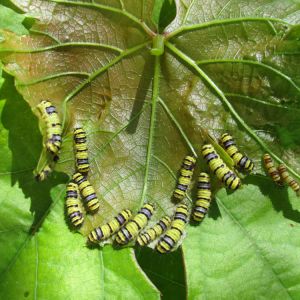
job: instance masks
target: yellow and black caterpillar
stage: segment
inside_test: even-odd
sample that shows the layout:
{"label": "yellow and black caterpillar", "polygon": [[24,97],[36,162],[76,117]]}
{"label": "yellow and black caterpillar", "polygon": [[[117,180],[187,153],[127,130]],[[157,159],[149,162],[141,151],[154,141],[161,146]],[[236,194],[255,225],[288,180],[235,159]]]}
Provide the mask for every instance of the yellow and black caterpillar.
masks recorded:
{"label": "yellow and black caterpillar", "polygon": [[295,191],[297,195],[299,195],[300,187],[299,183],[297,183],[295,179],[291,176],[290,175],[287,170],[285,165],[284,164],[280,164],[278,167],[278,171],[283,181],[284,182],[286,183]]}
{"label": "yellow and black caterpillar", "polygon": [[74,173],[73,178],[74,182],[78,185],[80,192],[88,208],[91,212],[96,212],[99,208],[100,204],[94,189],[86,177],[79,173]]}
{"label": "yellow and black caterpillar", "polygon": [[48,177],[52,171],[52,169],[48,163],[35,177],[37,181],[43,181],[48,178]]}
{"label": "yellow and black caterpillar", "polygon": [[70,220],[74,227],[78,227],[82,225],[84,221],[84,218],[82,210],[80,204],[78,189],[78,187],[76,183],[70,182],[67,186],[66,201],[65,205],[66,203],[67,214]]}
{"label": "yellow and black caterpillar", "polygon": [[44,100],[37,106],[40,111],[42,115],[42,118],[45,120],[46,124],[47,137],[46,146],[47,150],[57,158],[57,155],[61,147],[62,137],[62,126],[57,112],[55,106],[53,106],[51,102],[46,100]]}
{"label": "yellow and black caterpillar", "polygon": [[156,245],[156,249],[161,253],[166,253],[171,251],[180,239],[184,231],[185,226],[187,222],[188,216],[188,209],[186,204],[181,204],[177,206],[175,214],[173,220],[172,220],[170,229],[167,230],[165,234]]}
{"label": "yellow and black caterpillar", "polygon": [[239,188],[241,184],[240,178],[232,171],[228,168],[228,167],[219,156],[216,152],[214,148],[211,144],[207,144],[202,146],[202,154],[204,158],[207,162],[211,170],[217,177],[220,180],[230,189],[235,190]]}
{"label": "yellow and black caterpillar", "polygon": [[274,165],[273,161],[271,157],[268,153],[265,153],[263,157],[264,164],[267,171],[269,175],[276,184],[280,186],[283,186],[279,172]]}
{"label": "yellow and black caterpillar", "polygon": [[248,172],[252,171],[254,167],[254,164],[252,160],[245,155],[244,155],[239,151],[233,138],[228,133],[224,133],[221,137],[220,141],[223,147],[228,154],[233,160],[235,164],[240,170],[244,170]]}
{"label": "yellow and black caterpillar", "polygon": [[197,199],[194,207],[192,216],[193,220],[199,222],[203,220],[209,208],[211,200],[211,189],[210,178],[208,174],[203,172],[201,173],[200,173],[198,178],[197,193]]}
{"label": "yellow and black caterpillar", "polygon": [[130,241],[136,238],[141,230],[146,226],[149,220],[152,216],[154,211],[154,205],[149,203],[143,206],[139,211],[135,217],[131,220],[123,227],[119,231],[116,236],[116,242],[119,244],[126,244]]}
{"label": "yellow and black caterpillar", "polygon": [[180,175],[177,184],[176,188],[173,194],[174,198],[180,201],[185,197],[188,187],[191,182],[192,177],[195,166],[196,160],[196,158],[192,156],[186,156],[183,161],[180,171]]}
{"label": "yellow and black caterpillar", "polygon": [[79,127],[74,129],[74,135],[75,149],[75,153],[76,167],[78,172],[83,173],[87,173],[89,170],[90,165],[89,164],[88,154],[86,140],[86,134],[83,128]]}
{"label": "yellow and black caterpillar", "polygon": [[163,231],[164,233],[170,225],[171,224],[171,220],[170,217],[166,216],[163,217],[163,218],[159,220],[160,221],[146,231],[140,234],[137,239],[137,243],[141,246],[144,246],[155,240],[157,238],[162,235]]}
{"label": "yellow and black caterpillar", "polygon": [[92,230],[88,236],[88,238],[89,242],[94,243],[98,243],[102,241],[107,239],[113,235],[123,226],[128,222],[132,215],[132,211],[127,209],[122,211],[115,217],[112,220],[105,224]]}

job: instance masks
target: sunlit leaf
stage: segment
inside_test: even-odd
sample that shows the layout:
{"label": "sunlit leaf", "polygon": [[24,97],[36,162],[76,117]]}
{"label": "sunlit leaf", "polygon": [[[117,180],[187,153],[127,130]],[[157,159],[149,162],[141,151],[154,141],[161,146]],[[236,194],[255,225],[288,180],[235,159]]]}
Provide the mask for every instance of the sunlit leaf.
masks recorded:
{"label": "sunlit leaf", "polygon": [[[72,135],[74,126],[81,125],[86,129],[92,170],[89,177],[102,203],[98,214],[87,217],[81,232],[85,236],[93,227],[108,221],[122,209],[129,208],[136,211],[145,201],[155,202],[157,210],[150,224],[154,223],[164,214],[172,215],[174,208],[171,198],[182,159],[188,153],[199,157],[196,173],[207,168],[200,155],[201,144],[207,141],[202,133],[205,129],[217,140],[224,131],[232,133],[243,151],[255,160],[257,174],[264,174],[260,159],[264,152],[269,152],[276,162],[285,162],[294,177],[300,179],[299,100],[300,88],[299,65],[299,31],[300,5],[294,1],[180,1],[176,1],[176,17],[160,36],[164,39],[164,51],[151,51],[158,29],[162,30],[174,17],[164,17],[166,3],[160,6],[157,1],[125,1],[13,0],[14,4],[28,14],[37,18],[28,35],[20,36],[6,30],[0,33],[5,38],[0,44],[1,58],[6,72],[14,76],[17,89],[41,122],[35,107],[43,99],[48,98],[56,105],[64,124],[63,149],[55,170],[71,176],[75,170]],[[208,218],[203,225],[189,228],[183,251],[187,264],[189,294],[199,298],[209,295],[213,298],[220,296],[215,289],[207,293],[202,291],[204,284],[194,287],[199,270],[192,267],[195,253],[185,245],[199,245],[201,237],[200,233],[208,223],[212,229],[218,227],[217,234],[223,238],[218,246],[211,249],[212,257],[220,252],[228,240],[242,237],[247,241],[246,230],[236,233],[238,227],[227,225],[221,206],[226,200],[224,191],[217,202],[223,217]],[[251,196],[252,189],[258,189],[262,183],[258,180],[249,185],[245,181],[242,190],[230,195],[233,200]],[[261,197],[269,203],[266,224],[273,224],[271,200],[258,192],[252,205],[258,208]],[[227,266],[238,274],[245,273],[236,266],[243,263],[243,257],[233,257]],[[34,153],[42,151],[41,137],[35,132],[36,141],[31,145]],[[47,193],[57,184],[67,180],[55,173]],[[270,288],[271,276],[266,276],[253,288],[258,289],[264,285]],[[27,133],[29,127],[10,127],[9,134],[19,135],[22,129]],[[44,230],[43,217],[48,221],[45,211],[36,223],[36,229]],[[297,240],[289,235],[290,227],[285,227],[281,233],[287,237],[286,243]],[[260,226],[266,240],[273,231],[270,226]],[[237,206],[228,208],[229,215],[234,208],[245,218],[251,216]],[[214,271],[214,259],[207,261],[207,274]],[[285,222],[286,215],[280,215],[275,223]],[[282,291],[290,289],[284,276]],[[253,216],[253,222],[259,226],[260,216]],[[211,244],[207,234],[203,248]],[[286,263],[290,257],[287,252],[281,260]],[[194,180],[188,202],[194,195]],[[73,236],[65,224],[65,235]],[[63,197],[62,193],[57,200],[61,208]],[[219,274],[225,283],[227,272]],[[261,242],[253,237],[257,248]],[[32,164],[37,161],[37,155],[33,155]],[[214,183],[214,193],[219,188]],[[239,226],[247,228],[247,222]],[[276,271],[275,260],[271,264]],[[235,297],[240,294],[237,287]],[[270,184],[270,191],[276,188]],[[31,169],[26,178],[31,176]]]}

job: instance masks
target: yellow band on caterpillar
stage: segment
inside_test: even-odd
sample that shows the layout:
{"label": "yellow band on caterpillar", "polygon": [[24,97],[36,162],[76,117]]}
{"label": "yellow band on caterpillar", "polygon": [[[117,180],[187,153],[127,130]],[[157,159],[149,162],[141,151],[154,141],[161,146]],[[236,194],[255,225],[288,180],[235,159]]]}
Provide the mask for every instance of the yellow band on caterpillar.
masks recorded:
{"label": "yellow band on caterpillar", "polygon": [[132,220],[131,220],[122,228],[120,230],[117,234],[115,239],[118,244],[122,244],[123,245],[136,238],[141,230],[146,226],[149,220],[152,216],[154,211],[154,205],[149,203],[143,206],[135,216]]}
{"label": "yellow band on caterpillar", "polygon": [[74,182],[78,185],[79,189],[80,192],[84,201],[87,206],[87,207],[91,212],[95,212],[99,209],[100,205],[99,201],[94,189],[86,177],[79,173],[74,173],[73,178]]}
{"label": "yellow band on caterpillar", "polygon": [[161,253],[165,253],[169,252],[173,249],[180,239],[184,231],[185,226],[187,222],[188,216],[188,209],[186,204],[181,204],[177,206],[175,214],[173,220],[172,220],[170,229],[167,230],[165,234],[160,240],[157,244],[156,247],[157,251]]}
{"label": "yellow band on caterpillar", "polygon": [[275,166],[271,157],[267,152],[265,155],[264,153],[263,159],[265,168],[267,171],[267,172],[272,179],[277,185],[282,186],[283,184],[281,180],[280,175],[278,171]]}
{"label": "yellow band on caterpillar", "polygon": [[159,222],[155,224],[155,225],[139,235],[137,239],[137,244],[141,246],[144,246],[155,240],[157,238],[162,235],[162,233],[166,231],[170,225],[171,224],[171,220],[170,217],[166,216],[163,217],[163,218],[159,220]]}
{"label": "yellow band on caterpillar", "polygon": [[233,172],[232,172],[219,156],[216,152],[214,148],[211,144],[207,144],[202,146],[202,154],[212,172],[216,175],[219,180],[222,181],[227,188],[234,190],[238,189],[241,185],[241,182],[239,177]]}
{"label": "yellow band on caterpillar", "polygon": [[180,173],[175,191],[174,190],[173,197],[176,199],[180,201],[185,197],[187,189],[191,182],[196,161],[196,158],[192,156],[186,156],[183,161],[180,171]]}
{"label": "yellow band on caterpillar", "polygon": [[42,100],[38,106],[37,106],[40,111],[42,115],[42,117],[45,121],[46,125],[47,138],[46,145],[47,150],[56,157],[61,147],[62,137],[62,129],[61,122],[59,116],[55,107],[51,102],[47,100]]}
{"label": "yellow band on caterpillar", "polygon": [[82,173],[86,173],[89,171],[90,165],[89,166],[88,152],[86,140],[86,134],[83,128],[79,127],[74,130],[75,155],[76,165],[76,167],[78,172]]}
{"label": "yellow band on caterpillar", "polygon": [[211,200],[211,189],[210,178],[208,174],[203,172],[199,174],[198,180],[197,191],[197,198],[194,207],[192,215],[193,220],[199,222],[203,220],[209,208]]}
{"label": "yellow band on caterpillar", "polygon": [[92,230],[88,236],[88,238],[89,242],[94,243],[98,243],[102,241],[107,239],[113,235],[122,227],[128,222],[132,215],[132,213],[130,210],[126,209],[126,210],[121,211],[118,215],[109,222],[103,225]]}
{"label": "yellow band on caterpillar", "polygon": [[296,193],[299,193],[300,189],[300,185],[296,181],[288,172],[285,165],[284,164],[280,164],[278,167],[278,171],[283,181],[284,182],[288,184]]}
{"label": "yellow band on caterpillar", "polygon": [[70,182],[67,186],[66,201],[65,206],[66,204],[67,214],[70,220],[74,227],[78,227],[82,225],[84,221],[84,218],[82,209],[80,203],[79,197],[78,188],[77,184]]}
{"label": "yellow band on caterpillar", "polygon": [[244,170],[248,172],[252,171],[254,167],[254,164],[252,160],[245,155],[244,155],[239,151],[233,138],[228,133],[224,133],[221,137],[221,143],[223,147],[228,154],[233,160],[235,164],[239,169]]}
{"label": "yellow band on caterpillar", "polygon": [[37,181],[43,181],[48,178],[48,176],[52,173],[52,169],[48,163],[35,177]]}

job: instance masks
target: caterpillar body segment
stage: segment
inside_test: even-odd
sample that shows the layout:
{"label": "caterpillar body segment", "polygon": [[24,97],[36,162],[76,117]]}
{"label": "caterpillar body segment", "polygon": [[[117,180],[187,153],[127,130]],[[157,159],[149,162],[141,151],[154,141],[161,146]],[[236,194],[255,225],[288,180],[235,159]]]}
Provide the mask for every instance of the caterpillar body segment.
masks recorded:
{"label": "caterpillar body segment", "polygon": [[252,160],[245,155],[242,154],[237,147],[235,142],[233,138],[228,133],[224,133],[221,137],[220,141],[222,145],[228,154],[233,160],[235,164],[240,170],[245,170],[246,172],[250,172],[254,169],[254,164]]}
{"label": "caterpillar body segment", "polygon": [[113,235],[122,227],[128,222],[132,215],[132,214],[131,210],[127,209],[126,209],[122,211],[115,217],[112,220],[105,224],[92,230],[88,236],[88,241],[91,243],[98,243],[105,240],[109,238]]}
{"label": "caterpillar body segment", "polygon": [[71,223],[72,223],[74,227],[79,227],[83,224],[84,220],[84,217],[82,209],[80,205],[79,194],[78,187],[76,183],[70,182],[67,186],[66,201],[65,203],[67,211],[67,214]]}
{"label": "caterpillar body segment", "polygon": [[200,173],[198,178],[197,193],[197,198],[194,207],[192,215],[193,220],[197,222],[199,222],[203,220],[207,213],[210,206],[211,200],[211,188],[210,177],[207,173],[201,172],[203,173]]}
{"label": "caterpillar body segment", "polygon": [[170,217],[166,216],[164,216],[164,217],[160,219],[158,223],[155,224],[155,225],[139,235],[137,239],[137,244],[141,246],[143,246],[147,245],[153,241],[160,236],[167,230],[171,223],[171,221]]}
{"label": "caterpillar body segment", "polygon": [[288,172],[285,165],[284,164],[280,164],[278,167],[278,171],[281,177],[282,181],[289,185],[296,193],[299,197],[300,188],[300,186],[299,184]]}
{"label": "caterpillar body segment", "polygon": [[42,100],[38,106],[37,106],[40,111],[42,115],[42,117],[45,121],[46,125],[47,138],[46,145],[46,149],[57,159],[58,152],[60,151],[62,140],[62,127],[61,122],[59,116],[55,107],[51,102],[47,100]]}
{"label": "caterpillar body segment", "polygon": [[73,178],[74,182],[78,185],[79,189],[80,192],[84,201],[87,206],[88,210],[94,213],[95,212],[99,209],[100,205],[99,201],[94,189],[86,177],[85,177],[80,173],[74,173]]}
{"label": "caterpillar body segment", "polygon": [[88,152],[86,140],[86,134],[83,128],[79,127],[74,129],[74,133],[75,153],[76,167],[78,172],[81,173],[88,173],[90,166],[88,156]]}
{"label": "caterpillar body segment", "polygon": [[40,172],[39,171],[35,177],[36,180],[40,182],[46,180],[52,172],[53,171],[50,165],[48,163]]}
{"label": "caterpillar body segment", "polygon": [[171,223],[170,229],[167,230],[164,235],[159,241],[156,246],[157,251],[163,254],[163,253],[167,253],[171,251],[173,249],[180,239],[184,232],[185,226],[187,222],[188,218],[188,208],[186,204],[181,204],[177,206],[175,214],[173,219]]}
{"label": "caterpillar body segment", "polygon": [[204,136],[207,141],[207,144],[211,144],[214,148],[217,153],[218,153],[220,157],[228,167],[232,170],[234,169],[235,165],[235,164],[233,160],[228,154],[224,148],[205,130],[204,131],[205,135]]}
{"label": "caterpillar body segment", "polygon": [[265,153],[263,157],[264,165],[267,172],[272,179],[277,185],[281,187],[283,186],[283,181],[282,183],[281,178],[279,172],[275,166],[271,157],[268,153]]}
{"label": "caterpillar body segment", "polygon": [[152,216],[155,208],[153,204],[149,203],[147,203],[142,207],[132,220],[131,220],[123,227],[118,232],[115,239],[118,244],[123,245],[127,244],[128,243],[132,240],[136,238],[141,230],[146,227],[146,226],[148,222]]}
{"label": "caterpillar body segment", "polygon": [[214,148],[211,144],[205,144],[202,148],[202,154],[212,172],[216,175],[219,180],[222,181],[227,188],[234,190],[238,189],[241,185],[241,180],[233,171],[232,172],[219,156],[216,152]]}
{"label": "caterpillar body segment", "polygon": [[177,185],[173,194],[173,197],[178,201],[180,201],[185,197],[187,189],[191,182],[195,166],[196,160],[196,158],[192,156],[186,156],[183,161],[180,171],[180,174],[178,180]]}

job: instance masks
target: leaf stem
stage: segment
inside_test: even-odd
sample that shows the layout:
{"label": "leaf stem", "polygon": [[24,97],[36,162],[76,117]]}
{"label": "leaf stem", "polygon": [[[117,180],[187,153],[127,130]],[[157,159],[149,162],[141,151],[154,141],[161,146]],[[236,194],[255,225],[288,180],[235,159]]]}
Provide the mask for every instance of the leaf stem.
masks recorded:
{"label": "leaf stem", "polygon": [[[286,165],[276,154],[272,152],[269,148],[255,133],[243,120],[235,110],[222,91],[202,69],[198,66],[196,62],[186,55],[181,51],[169,42],[165,42],[165,46],[170,49],[173,53],[184,61],[200,75],[200,77],[204,79],[220,98],[232,115],[237,121],[248,133],[261,147],[265,151],[269,153],[278,163],[283,163]],[[300,175],[296,173],[293,169],[287,166],[287,169],[295,176],[300,180]]]}
{"label": "leaf stem", "polygon": [[36,84],[42,82],[61,77],[68,76],[74,76],[85,77],[89,77],[90,75],[89,73],[85,72],[75,72],[69,71],[71,72],[64,72],[51,75],[47,76],[34,80],[26,82],[21,83],[19,82],[16,83],[16,86],[27,86]]}
{"label": "leaf stem", "polygon": [[215,20],[203,23],[196,24],[190,25],[182,26],[172,32],[168,33],[166,36],[166,40],[170,39],[187,31],[192,31],[201,29],[213,26],[215,26],[227,24],[231,24],[241,22],[276,22],[291,25],[291,24],[281,19],[277,18],[273,18],[253,17],[239,17],[241,18],[220,19]]}
{"label": "leaf stem", "polygon": [[241,94],[233,93],[224,93],[225,96],[237,98],[243,98],[248,100],[251,101],[255,102],[268,106],[280,109],[283,109],[295,111],[295,110],[300,112],[300,109],[293,107],[284,106],[276,103],[267,102],[260,99],[259,99],[252,97]]}
{"label": "leaf stem", "polygon": [[50,34],[46,32],[38,30],[31,28],[29,30],[30,33],[41,35],[46,36],[50,38],[58,44],[62,43],[56,38]]}
{"label": "leaf stem", "polygon": [[142,206],[145,201],[148,185],[149,172],[151,156],[152,156],[152,148],[154,137],[155,124],[156,114],[156,110],[159,94],[159,88],[160,66],[160,58],[159,56],[155,56],[154,70],[153,81],[153,89],[152,94],[151,113],[150,120],[149,135],[148,144],[146,157],[146,161],[144,179],[143,191],[142,192],[140,206]]}
{"label": "leaf stem", "polygon": [[60,48],[69,47],[97,47],[106,49],[118,52],[119,53],[123,53],[121,52],[125,51],[117,47],[105,44],[100,43],[82,42],[70,42],[66,43],[62,43],[49,46],[41,48],[33,49],[16,50],[12,49],[0,49],[0,52],[4,52],[23,53],[36,53],[43,52]]}

